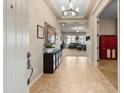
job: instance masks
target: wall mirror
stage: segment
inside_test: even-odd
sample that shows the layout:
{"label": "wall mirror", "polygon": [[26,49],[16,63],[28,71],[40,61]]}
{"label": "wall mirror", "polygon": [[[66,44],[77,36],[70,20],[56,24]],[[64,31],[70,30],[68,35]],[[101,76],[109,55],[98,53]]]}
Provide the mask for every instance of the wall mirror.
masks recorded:
{"label": "wall mirror", "polygon": [[48,44],[46,43],[55,44],[56,40],[56,31],[55,27],[54,27],[46,22],[44,23],[45,25],[45,43]]}

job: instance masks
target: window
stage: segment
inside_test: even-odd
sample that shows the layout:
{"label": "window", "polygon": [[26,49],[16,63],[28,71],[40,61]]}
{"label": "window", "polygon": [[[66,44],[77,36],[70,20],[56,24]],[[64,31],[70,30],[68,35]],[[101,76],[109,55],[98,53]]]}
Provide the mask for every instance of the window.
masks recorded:
{"label": "window", "polygon": [[76,43],[75,37],[76,38],[75,36],[67,36],[67,45],[69,45],[71,43]]}
{"label": "window", "polygon": [[69,45],[71,43],[81,43],[82,45],[86,44],[86,36],[79,36],[79,40],[77,42],[76,37],[77,36],[67,36],[67,45]]}
{"label": "window", "polygon": [[83,45],[87,44],[86,43],[86,36],[79,36],[79,43],[81,43]]}

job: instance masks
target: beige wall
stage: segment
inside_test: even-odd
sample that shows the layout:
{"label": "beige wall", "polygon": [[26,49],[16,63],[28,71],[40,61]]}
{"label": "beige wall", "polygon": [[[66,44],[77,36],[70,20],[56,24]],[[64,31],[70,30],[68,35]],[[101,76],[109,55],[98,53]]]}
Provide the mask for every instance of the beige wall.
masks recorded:
{"label": "beige wall", "polygon": [[85,31],[84,33],[80,32],[76,33],[77,32],[73,33],[75,32],[62,32],[62,36],[63,38],[67,36],[67,35],[74,36],[86,35]]}
{"label": "beige wall", "polygon": [[93,35],[94,37],[93,32],[94,34],[93,29],[93,20],[92,22],[93,16],[90,16],[88,21],[87,28],[87,35],[90,35],[90,41],[89,39],[86,43],[86,51],[88,58],[89,61],[93,63],[94,55],[94,50],[93,52],[94,47],[94,43],[93,40],[94,42],[93,38],[94,39]]}
{"label": "beige wall", "polygon": [[117,33],[117,28],[116,30],[117,26],[116,23],[116,19],[100,19],[100,21],[99,26],[100,24],[99,31],[100,29],[99,34],[102,35],[116,35]]}
{"label": "beige wall", "polygon": [[[43,73],[43,51],[44,39],[37,39],[37,26],[36,28],[37,24],[38,24],[42,26],[44,26],[44,21],[45,21],[52,25],[56,28],[57,33],[59,33],[61,35],[59,26],[58,21],[58,19],[56,17],[51,11],[48,7],[44,2],[44,0],[28,0],[28,11],[29,27],[29,53],[30,51],[32,55],[31,58],[31,62],[33,69],[34,67],[34,72],[32,77],[31,80],[32,81],[36,79],[39,75]],[[58,44],[55,44],[59,46],[60,42],[59,39],[56,43]]]}
{"label": "beige wall", "polygon": [[87,35],[88,33],[91,37],[90,41],[87,42],[87,51],[86,51],[88,58],[88,60],[92,63],[97,66],[97,18],[98,16],[105,7],[111,0],[101,0],[98,4],[97,6],[96,4],[96,6],[91,13],[88,19],[88,21],[87,28],[88,26],[87,31]]}

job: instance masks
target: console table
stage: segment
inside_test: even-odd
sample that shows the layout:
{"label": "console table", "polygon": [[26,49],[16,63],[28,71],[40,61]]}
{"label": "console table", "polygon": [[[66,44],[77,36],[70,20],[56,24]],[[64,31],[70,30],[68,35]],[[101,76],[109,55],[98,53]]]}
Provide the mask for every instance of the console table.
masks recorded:
{"label": "console table", "polygon": [[43,61],[44,59],[43,65],[43,69],[44,73],[54,73],[55,71],[58,67],[62,61],[62,50],[60,49],[58,49],[50,53],[44,53],[44,57]]}

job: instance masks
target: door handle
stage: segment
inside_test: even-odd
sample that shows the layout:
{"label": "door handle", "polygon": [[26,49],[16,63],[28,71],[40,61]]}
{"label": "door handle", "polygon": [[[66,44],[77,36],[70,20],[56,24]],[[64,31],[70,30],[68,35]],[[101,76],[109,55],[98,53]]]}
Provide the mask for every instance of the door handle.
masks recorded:
{"label": "door handle", "polygon": [[33,75],[33,68],[29,68],[31,69],[31,73],[27,81],[27,85],[31,84],[30,83],[31,76]]}
{"label": "door handle", "polygon": [[31,71],[30,75],[27,81],[27,85],[31,84],[30,83],[30,80],[33,73],[33,68],[30,66],[32,66],[30,62],[31,53],[29,52],[27,52],[27,69],[30,69]]}
{"label": "door handle", "polygon": [[29,52],[27,52],[27,69],[30,69],[31,65],[30,61],[31,53]]}

